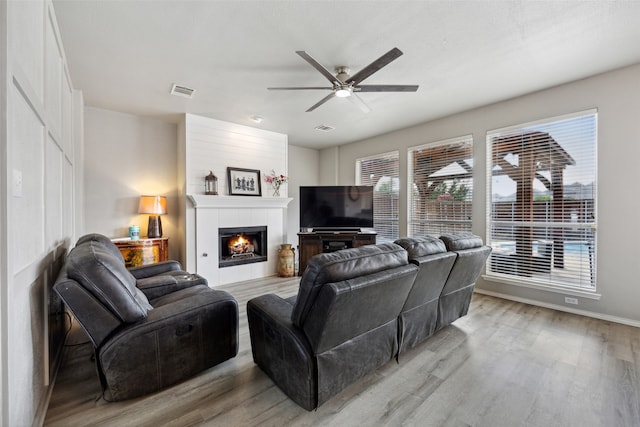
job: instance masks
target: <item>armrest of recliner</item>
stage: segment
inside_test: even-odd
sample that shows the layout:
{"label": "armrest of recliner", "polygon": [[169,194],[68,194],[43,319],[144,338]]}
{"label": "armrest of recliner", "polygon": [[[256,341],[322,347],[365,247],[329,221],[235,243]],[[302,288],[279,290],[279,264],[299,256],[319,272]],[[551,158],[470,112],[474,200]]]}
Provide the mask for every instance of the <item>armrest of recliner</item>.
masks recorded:
{"label": "armrest of recliner", "polygon": [[315,358],[304,332],[292,323],[291,316],[293,306],[291,301],[283,299],[273,294],[267,294],[248,301],[247,306],[247,312],[253,357],[256,364],[293,400],[301,406],[308,410],[314,409],[317,405],[317,392]]}
{"label": "armrest of recliner", "polygon": [[145,265],[129,268],[128,270],[136,279],[140,279],[158,275],[172,271],[183,270],[181,265],[178,261],[172,260],[157,263]]}
{"label": "armrest of recliner", "polygon": [[[185,274],[163,274],[139,279],[136,281],[136,285],[145,295],[150,300],[154,299],[173,292],[198,285],[207,285],[207,280],[202,276],[195,274],[183,273]],[[182,273],[182,270],[175,270],[178,271]]]}
{"label": "armrest of recliner", "polygon": [[88,291],[75,281],[68,279],[59,279],[53,288],[74,316],[82,328],[88,335],[95,348],[99,347],[108,336],[121,325],[121,321],[118,319],[108,310]]}

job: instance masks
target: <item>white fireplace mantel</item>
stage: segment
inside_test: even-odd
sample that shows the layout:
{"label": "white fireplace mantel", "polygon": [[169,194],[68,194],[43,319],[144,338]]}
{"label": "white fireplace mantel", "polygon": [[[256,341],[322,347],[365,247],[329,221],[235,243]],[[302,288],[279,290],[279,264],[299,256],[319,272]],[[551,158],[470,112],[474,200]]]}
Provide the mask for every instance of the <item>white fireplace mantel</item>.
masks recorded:
{"label": "white fireplace mantel", "polygon": [[[278,251],[280,244],[287,242],[286,235],[286,219],[287,205],[294,199],[283,197],[232,196],[223,196],[195,194],[187,196],[194,209],[195,228],[194,257],[195,271],[206,278],[211,286],[265,277],[276,274]],[[253,227],[256,226],[267,226],[267,260],[262,262],[231,266],[221,268],[219,264],[219,228]]]}
{"label": "white fireplace mantel", "polygon": [[245,196],[231,196],[203,195],[186,195],[196,209],[225,209],[254,208],[263,209],[276,208],[285,209],[289,203],[294,199],[283,197],[267,197]]}

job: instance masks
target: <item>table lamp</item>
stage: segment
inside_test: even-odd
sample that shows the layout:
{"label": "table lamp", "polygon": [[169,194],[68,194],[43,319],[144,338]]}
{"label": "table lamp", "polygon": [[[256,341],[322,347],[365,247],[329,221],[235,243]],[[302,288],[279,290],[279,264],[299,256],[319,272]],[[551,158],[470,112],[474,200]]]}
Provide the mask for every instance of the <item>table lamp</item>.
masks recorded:
{"label": "table lamp", "polygon": [[139,204],[139,213],[144,214],[150,214],[149,218],[147,236],[149,238],[158,238],[163,236],[160,215],[167,213],[166,202],[166,197],[162,196],[141,196]]}

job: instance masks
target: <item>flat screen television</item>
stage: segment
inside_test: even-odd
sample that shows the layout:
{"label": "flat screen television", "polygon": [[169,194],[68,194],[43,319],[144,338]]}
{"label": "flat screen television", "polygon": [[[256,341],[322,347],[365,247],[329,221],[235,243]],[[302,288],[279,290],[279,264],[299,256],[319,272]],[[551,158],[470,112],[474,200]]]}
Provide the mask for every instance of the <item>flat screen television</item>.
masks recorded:
{"label": "flat screen television", "polygon": [[345,230],[358,230],[362,228],[372,228],[374,223],[373,218],[373,186],[301,186],[300,191],[300,227],[304,230],[312,229],[316,231],[329,230],[341,231]]}

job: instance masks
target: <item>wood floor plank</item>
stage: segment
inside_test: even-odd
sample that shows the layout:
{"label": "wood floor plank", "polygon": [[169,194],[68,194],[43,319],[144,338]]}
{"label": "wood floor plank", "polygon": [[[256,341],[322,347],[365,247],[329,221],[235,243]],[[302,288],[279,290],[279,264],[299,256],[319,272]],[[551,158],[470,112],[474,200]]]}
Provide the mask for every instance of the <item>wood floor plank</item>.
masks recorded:
{"label": "wood floor plank", "polygon": [[[122,402],[107,403],[102,397],[90,343],[67,347],[51,398],[45,422],[45,426],[281,426],[285,425],[304,426],[503,426],[640,426],[640,329],[477,294],[473,298],[469,313],[419,346],[401,355],[398,363],[394,360],[350,386],[316,410],[309,412],[297,406],[253,363],[246,312],[246,301],[256,296],[272,292],[285,298],[296,294],[299,278],[270,278],[221,286],[237,299],[239,307],[239,351],[238,356],[173,387],[151,395]],[[67,343],[81,343],[88,338],[75,326]]]}

